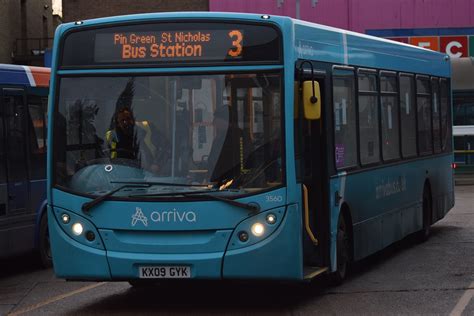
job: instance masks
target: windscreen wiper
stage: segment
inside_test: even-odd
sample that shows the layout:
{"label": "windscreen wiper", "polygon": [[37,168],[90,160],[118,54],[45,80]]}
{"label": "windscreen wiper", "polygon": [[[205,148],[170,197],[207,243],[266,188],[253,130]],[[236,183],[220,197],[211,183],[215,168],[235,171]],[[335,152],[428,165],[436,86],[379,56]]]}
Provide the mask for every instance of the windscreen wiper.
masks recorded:
{"label": "windscreen wiper", "polygon": [[210,194],[208,193],[221,192],[223,190],[199,190],[201,191],[187,192],[178,192],[160,193],[154,194],[132,195],[128,197],[156,197],[179,196],[185,196],[183,197],[195,196],[202,197],[218,201],[224,202],[228,204],[249,210],[254,213],[258,212],[260,210],[260,206],[256,203],[244,203],[230,199]]}
{"label": "windscreen wiper", "polygon": [[[199,194],[198,196],[204,197],[218,201],[220,201],[228,204],[246,209],[252,212],[253,213],[257,213],[260,209],[260,208],[259,204],[255,203],[256,202],[245,203],[222,197],[210,194],[202,193],[204,194]],[[194,191],[193,193],[183,193],[184,196],[195,195]]]}
{"label": "windscreen wiper", "polygon": [[91,201],[84,203],[81,208],[84,213],[88,213],[91,208],[92,208],[117,192],[123,189],[128,188],[148,188],[155,185],[177,186],[184,187],[193,187],[197,186],[202,187],[210,187],[206,184],[189,184],[175,183],[157,182],[135,181],[112,181],[109,183],[116,184],[123,184],[123,185],[102,195],[97,197]]}
{"label": "windscreen wiper", "polygon": [[84,203],[81,208],[84,213],[88,213],[91,208],[92,208],[103,201],[117,192],[123,189],[128,188],[147,188],[153,185],[145,182],[141,183],[128,183],[121,186],[102,195],[97,197],[91,201],[87,202]]}

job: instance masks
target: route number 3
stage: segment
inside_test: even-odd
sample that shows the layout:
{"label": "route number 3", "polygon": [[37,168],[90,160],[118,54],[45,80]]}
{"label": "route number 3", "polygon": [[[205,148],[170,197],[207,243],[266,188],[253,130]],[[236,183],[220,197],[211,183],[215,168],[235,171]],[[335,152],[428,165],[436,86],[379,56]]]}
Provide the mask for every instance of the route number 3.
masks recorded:
{"label": "route number 3", "polygon": [[229,37],[233,40],[232,43],[233,48],[228,50],[228,55],[232,57],[237,57],[241,56],[242,50],[242,44],[243,36],[241,31],[237,30],[233,30],[228,33]]}

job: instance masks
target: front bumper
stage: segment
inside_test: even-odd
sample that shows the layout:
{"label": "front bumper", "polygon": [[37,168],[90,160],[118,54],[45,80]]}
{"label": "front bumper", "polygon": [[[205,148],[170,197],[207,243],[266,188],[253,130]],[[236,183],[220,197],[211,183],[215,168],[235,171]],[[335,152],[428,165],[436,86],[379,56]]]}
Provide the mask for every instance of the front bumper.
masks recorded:
{"label": "front bumper", "polygon": [[[52,245],[54,267],[56,275],[61,278],[76,280],[129,280],[139,278],[139,266],[161,266],[166,265],[191,267],[191,278],[196,279],[268,279],[303,280],[301,216],[296,205],[290,205],[282,209],[282,219],[278,226],[270,234],[260,241],[251,243],[247,245],[237,245],[234,241],[236,236],[245,223],[240,223],[235,230],[228,233],[220,232],[223,238],[221,251],[209,251],[193,252],[189,245],[176,246],[174,251],[154,252],[146,248],[129,248],[125,251],[120,247],[108,247],[107,239],[103,241],[104,249],[99,249],[82,244],[69,236],[63,230],[53,214],[49,217],[50,237]],[[256,216],[264,217],[266,213],[262,213]],[[178,253],[180,248],[182,252]]]}

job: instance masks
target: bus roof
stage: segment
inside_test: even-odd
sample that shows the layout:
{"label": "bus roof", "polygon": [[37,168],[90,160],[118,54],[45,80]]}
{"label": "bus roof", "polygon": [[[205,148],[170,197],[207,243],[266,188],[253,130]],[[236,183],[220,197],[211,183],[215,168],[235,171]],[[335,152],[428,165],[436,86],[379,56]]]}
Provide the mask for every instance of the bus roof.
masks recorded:
{"label": "bus roof", "polygon": [[276,24],[281,28],[284,37],[290,38],[294,35],[294,41],[289,44],[292,48],[284,52],[292,52],[295,59],[306,59],[346,65],[352,65],[362,67],[369,67],[449,77],[450,71],[449,58],[444,54],[419,47],[393,41],[368,35],[299,20],[288,17],[271,15],[268,19],[261,14],[222,12],[167,12],[165,13],[149,13],[106,17],[82,21],[78,24],[74,22],[62,24],[57,31],[56,36],[60,35],[71,28],[80,28],[94,26],[125,23],[135,23],[162,20],[194,20],[201,19],[210,21],[215,20],[230,22],[242,21],[255,22],[268,22]]}
{"label": "bus roof", "polygon": [[[81,21],[84,25],[113,24],[124,22],[136,22],[163,19],[181,19],[185,20],[208,19],[224,20],[229,21],[242,20],[265,21],[267,20],[262,19],[262,14],[243,13],[223,12],[213,12],[197,11],[195,12],[168,12],[148,13],[114,16],[98,18]],[[59,25],[61,27],[65,29],[76,25],[76,22],[70,22]],[[290,21],[290,17],[276,16],[270,16],[278,21],[285,19]]]}
{"label": "bus roof", "polygon": [[50,72],[50,68],[30,66],[17,65],[5,64],[0,64],[0,84],[15,84],[24,85],[32,87],[49,87]]}
{"label": "bus roof", "polygon": [[450,77],[449,57],[445,54],[419,47],[386,39],[303,21],[292,19],[295,31],[295,58],[315,60],[346,65],[392,70],[439,76]]}

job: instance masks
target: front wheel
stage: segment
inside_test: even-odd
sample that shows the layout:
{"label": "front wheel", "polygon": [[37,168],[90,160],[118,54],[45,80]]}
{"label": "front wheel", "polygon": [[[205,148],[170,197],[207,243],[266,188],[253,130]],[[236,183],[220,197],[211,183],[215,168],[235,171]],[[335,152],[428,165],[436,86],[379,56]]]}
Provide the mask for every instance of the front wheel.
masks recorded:
{"label": "front wheel", "polygon": [[351,252],[352,246],[352,242],[350,233],[348,225],[343,214],[341,213],[338,220],[337,237],[337,269],[332,275],[332,280],[334,284],[338,285],[342,284],[347,277],[349,268],[352,258]]}
{"label": "front wheel", "polygon": [[40,222],[39,235],[39,253],[41,265],[45,268],[52,268],[52,256],[50,242],[48,226],[48,218],[46,210],[42,217]]}

